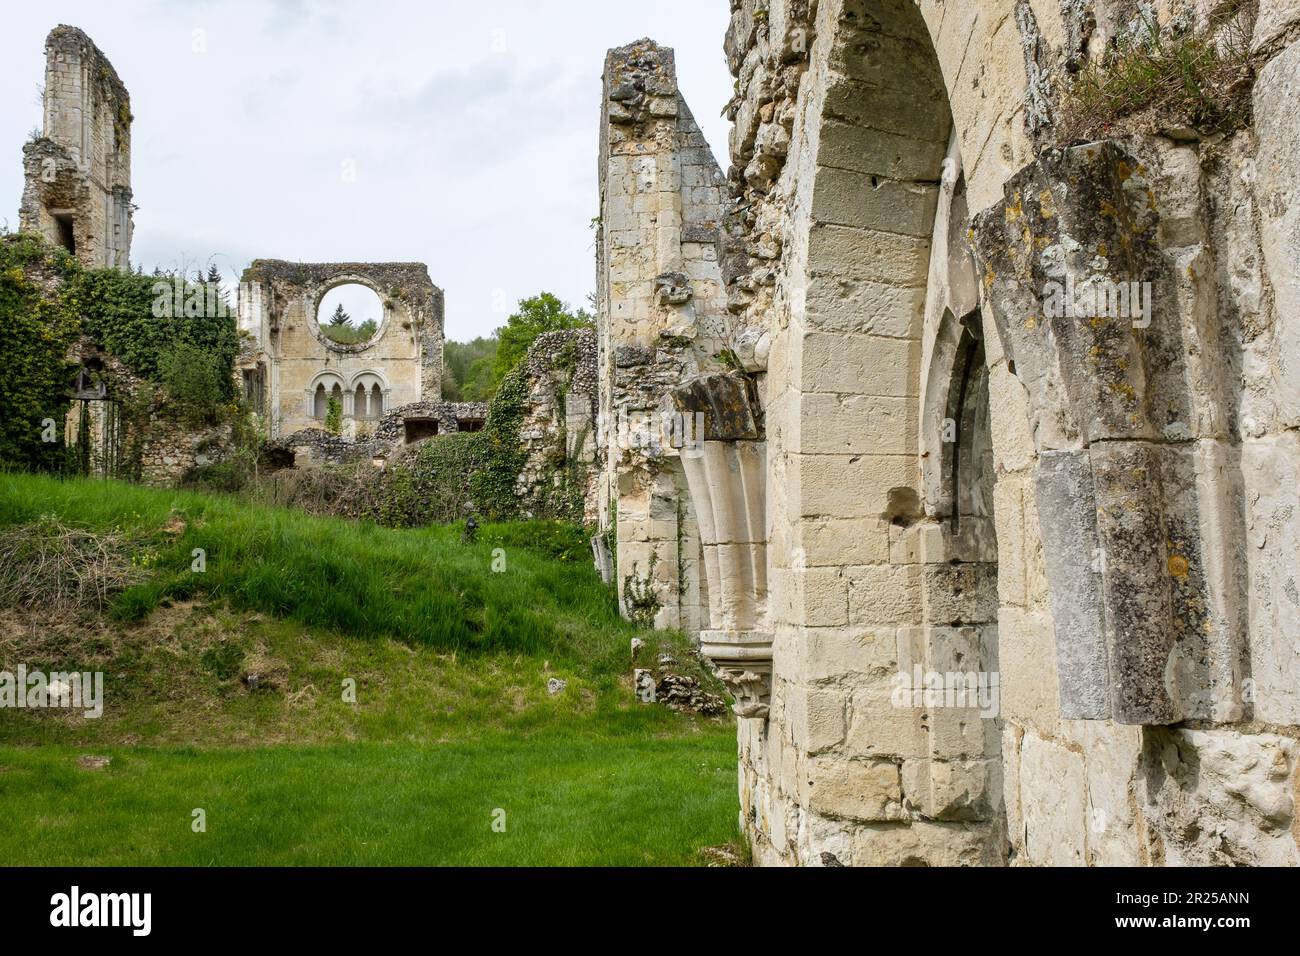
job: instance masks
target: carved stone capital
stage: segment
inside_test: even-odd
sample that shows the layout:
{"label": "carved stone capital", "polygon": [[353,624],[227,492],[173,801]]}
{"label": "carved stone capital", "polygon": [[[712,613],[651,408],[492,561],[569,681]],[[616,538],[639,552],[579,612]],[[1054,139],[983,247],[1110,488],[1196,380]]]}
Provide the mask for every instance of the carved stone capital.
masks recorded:
{"label": "carved stone capital", "polygon": [[716,676],[725,684],[735,700],[732,711],[742,719],[767,719],[770,705],[772,678],[772,636],[767,632],[706,630],[701,632],[701,653],[714,664]]}
{"label": "carved stone capital", "polygon": [[724,683],[735,700],[732,710],[740,719],[768,719],[771,695],[771,665],[744,667],[719,667],[714,674]]}

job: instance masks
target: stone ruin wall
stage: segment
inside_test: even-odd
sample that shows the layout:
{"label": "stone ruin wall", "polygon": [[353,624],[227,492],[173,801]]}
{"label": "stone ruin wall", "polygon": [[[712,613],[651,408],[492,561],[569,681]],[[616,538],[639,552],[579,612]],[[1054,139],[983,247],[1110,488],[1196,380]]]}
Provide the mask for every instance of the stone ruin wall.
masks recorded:
{"label": "stone ruin wall", "polygon": [[130,167],[132,117],[128,92],[108,59],[80,29],[60,24],[47,37],[42,133],[24,146],[24,189],[20,209],[20,229],[42,234],[49,242],[66,247],[71,237],[77,259],[88,268],[111,267],[129,271],[133,212]]}
{"label": "stone ruin wall", "polygon": [[[703,629],[704,649],[731,669],[738,700],[742,823],[760,863],[1097,865],[1297,864],[1297,726],[1300,722],[1300,607],[1295,580],[1300,530],[1296,290],[1300,288],[1300,127],[1293,96],[1300,65],[1300,5],[1263,1],[1251,40],[1260,59],[1251,126],[1224,138],[1181,129],[1054,149],[1060,97],[1071,71],[1132,22],[1137,5],[1099,0],[944,3],[937,0],[737,0],[723,48],[733,72],[730,197],[715,252],[727,290],[722,342],[750,385],[750,403],[710,371],[705,347],[693,387],[662,389],[678,407],[711,408],[710,430],[741,467],[706,469],[688,488],[689,508],[723,499],[764,529],[766,594],[745,580],[756,607]],[[1152,321],[1143,327],[1049,315],[1043,284],[1064,278],[1150,281]],[[895,705],[896,674],[923,671],[996,673],[1001,696],[995,719],[972,709]],[[607,230],[600,258],[602,360],[633,290],[616,284]],[[1186,23],[1204,30],[1221,3],[1156,3],[1163,29]],[[748,453],[761,454],[767,483],[761,501],[734,485]],[[601,380],[602,413],[631,404],[608,375]],[[624,487],[610,482],[611,512],[622,512]],[[704,578],[725,590],[735,567]]]}
{"label": "stone ruin wall", "polygon": [[[24,188],[20,205],[20,230],[37,233],[52,245],[70,249],[83,267],[129,270],[134,208],[131,184],[131,110],[129,93],[108,58],[81,29],[61,24],[47,34],[42,129],[23,149]],[[139,481],[152,486],[172,485],[194,467],[210,463],[222,454],[229,437],[229,426],[195,429],[173,420],[156,407],[141,435],[128,435],[124,425],[113,426],[114,403],[133,401],[143,382],[115,359],[83,340],[75,345],[68,361],[98,371],[112,387],[103,400],[73,401],[64,422],[64,433],[71,443],[87,417],[91,474],[114,474],[110,435],[116,432],[116,444],[139,442]]]}
{"label": "stone ruin wall", "polygon": [[624,614],[695,632],[703,627],[707,604],[699,527],[689,501],[681,456],[661,418],[659,404],[669,387],[719,364],[715,357],[726,343],[726,303],[717,252],[723,212],[724,178],[678,89],[672,51],[645,39],[609,52],[604,68],[599,168],[600,212],[597,252],[599,419],[597,500],[601,532],[614,532],[613,575]]}
{"label": "stone ruin wall", "polygon": [[572,481],[580,481],[584,522],[594,525],[598,519],[598,474],[594,464],[596,457],[597,346],[595,329],[543,332],[531,345],[523,362],[527,397],[520,429],[520,443],[525,453],[525,462],[516,481],[515,493],[525,514],[530,514],[533,502]]}
{"label": "stone ruin wall", "polygon": [[[383,393],[383,413],[414,402],[440,400],[443,362],[443,292],[432,284],[426,267],[419,263],[303,263],[258,259],[246,269],[241,280],[239,324],[245,340],[239,368],[260,372],[271,436],[278,437],[323,425],[314,410],[316,388],[323,384],[328,394],[337,384],[342,394],[343,438],[364,440],[374,430],[376,416],[360,417],[354,414],[354,395],[359,384],[369,390],[378,383]],[[368,342],[342,345],[327,338],[317,322],[317,310],[322,297],[334,287],[349,283],[366,286],[377,294],[384,310],[375,336]]]}
{"label": "stone ruin wall", "polygon": [[315,425],[269,440],[261,456],[267,466],[273,469],[347,463],[367,459],[381,466],[395,450],[422,439],[408,440],[407,422],[417,422],[425,435],[446,435],[480,426],[487,417],[488,403],[464,403],[419,401],[394,409],[377,422],[367,437],[358,439],[333,434]]}
{"label": "stone ruin wall", "polygon": [[[594,328],[545,332],[532,343],[522,362],[522,393],[518,441],[525,458],[513,491],[519,515],[529,517],[559,491],[568,489],[568,482],[581,482],[574,493],[580,498],[585,521],[595,524],[597,507],[596,432],[596,336]],[[314,425],[268,441],[261,458],[270,470],[369,461],[383,468],[406,446],[459,432],[482,430],[498,400],[487,403],[464,403],[423,400],[403,405],[387,413],[366,437],[359,439],[333,435]]]}
{"label": "stone ruin wall", "polygon": [[[67,362],[84,370],[93,370],[103,384],[102,390],[93,387],[74,394],[94,397],[87,401],[74,397],[65,417],[63,433],[68,444],[75,446],[84,423],[88,431],[88,474],[106,477],[134,478],[146,486],[172,487],[193,469],[219,461],[228,453],[232,428],[227,424],[198,428],[175,419],[159,401],[153,388],[115,357],[103,351],[86,335],[70,348]],[[142,424],[132,425],[119,411],[140,401],[144,395],[150,395],[149,413]],[[134,451],[138,450],[138,475],[125,473],[123,468],[135,468]]]}

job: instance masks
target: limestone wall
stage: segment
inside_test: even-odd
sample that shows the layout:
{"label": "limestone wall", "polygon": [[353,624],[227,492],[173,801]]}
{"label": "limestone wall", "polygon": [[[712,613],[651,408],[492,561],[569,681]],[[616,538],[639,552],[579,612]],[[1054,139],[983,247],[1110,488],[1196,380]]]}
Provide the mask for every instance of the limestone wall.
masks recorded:
{"label": "limestone wall", "polygon": [[706,623],[698,523],[690,505],[678,448],[659,413],[660,400],[671,387],[720,362],[716,357],[726,341],[726,303],[717,256],[722,219],[722,174],[677,87],[672,51],[645,40],[610,51],[605,64],[600,135],[600,215],[597,245],[598,374],[599,380],[598,498],[601,530],[615,529],[616,581],[624,614],[651,619],[659,626],[699,631]]}
{"label": "limestone wall", "polygon": [[[752,616],[771,632],[766,665],[753,641],[738,696],[742,821],[760,863],[1085,865],[1298,862],[1296,802],[1300,639],[1296,578],[1295,307],[1300,281],[1296,204],[1300,7],[1266,0],[1245,27],[1258,58],[1251,124],[1226,134],[1155,123],[1096,143],[1061,143],[1058,131],[1070,77],[1153,9],[1167,38],[1222,29],[1233,4],[1091,0],[919,0],[738,0],[723,47],[733,72],[731,206],[717,245],[728,297],[726,346],[752,386],[765,444],[764,522],[766,592],[754,591]],[[1149,316],[1062,316],[1048,284],[1147,281]],[[687,490],[693,500],[745,502],[741,469],[713,469]],[[925,681],[969,673],[982,694],[924,696]],[[742,628],[717,645],[739,662]],[[739,455],[747,432],[727,436]]]}
{"label": "limestone wall", "polygon": [[43,133],[24,146],[24,190],[20,210],[20,229],[42,233],[49,241],[72,249],[83,266],[129,269],[133,211],[130,172],[130,97],[109,60],[81,30],[61,24],[49,33],[46,42]]}
{"label": "limestone wall", "polygon": [[[337,384],[342,396],[344,437],[364,440],[375,427],[375,416],[362,417],[354,413],[353,400],[358,383],[371,390],[378,383],[383,395],[383,413],[419,401],[435,401],[441,397],[443,330],[443,293],[431,283],[426,266],[418,263],[294,263],[278,260],[256,260],[244,271],[240,292],[240,329],[248,340],[241,353],[240,368],[263,369],[266,408],[273,436],[287,435],[306,428],[324,426],[315,413],[314,393],[322,383],[329,394]],[[378,294],[384,312],[375,336],[369,341],[348,346],[329,340],[321,330],[316,315],[322,297],[333,287],[347,283],[363,284]]]}

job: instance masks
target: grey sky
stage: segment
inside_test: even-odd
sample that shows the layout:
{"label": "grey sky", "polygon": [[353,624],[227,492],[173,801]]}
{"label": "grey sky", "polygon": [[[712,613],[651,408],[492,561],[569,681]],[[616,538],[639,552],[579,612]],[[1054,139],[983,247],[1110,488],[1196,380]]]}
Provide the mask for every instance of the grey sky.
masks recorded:
{"label": "grey sky", "polygon": [[256,257],[312,261],[422,260],[446,295],[446,335],[462,341],[501,325],[517,299],[547,289],[578,307],[595,286],[592,220],[597,215],[596,142],[604,50],[647,35],[675,48],[681,88],[725,170],[727,123],[718,116],[733,88],[721,50],[730,5],[724,0],[581,0],[434,2],[362,0],[140,0],[121,2],[48,0],[7,9],[0,53],[0,219],[15,229],[22,185],[20,149],[30,130],[40,125],[45,33],[59,22],[81,27],[105,51],[130,91],[134,113],[132,175],[137,212],[132,258],[146,268],[216,263],[231,277]]}

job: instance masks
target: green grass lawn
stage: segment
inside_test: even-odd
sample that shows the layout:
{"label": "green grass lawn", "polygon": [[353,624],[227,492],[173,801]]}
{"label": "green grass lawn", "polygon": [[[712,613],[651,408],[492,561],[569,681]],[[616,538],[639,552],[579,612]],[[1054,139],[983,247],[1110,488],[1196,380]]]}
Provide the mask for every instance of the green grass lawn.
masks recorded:
{"label": "green grass lawn", "polygon": [[[215,749],[137,749],[102,751],[113,759],[103,770],[79,766],[78,751],[61,748],[0,748],[0,802],[7,818],[0,830],[0,853],[8,864],[42,865],[699,865],[698,849],[734,839],[737,814],[734,737],[716,731],[692,737],[641,741],[577,739],[487,740],[448,745],[376,744],[266,747],[248,751]],[[193,809],[205,811],[207,832],[192,832]],[[504,833],[493,829],[497,810],[504,811]]]}
{"label": "green grass lawn", "polygon": [[[550,523],[485,526],[475,544],[461,543],[458,528],[395,530],[249,505],[232,498],[6,474],[0,475],[0,548],[9,548],[0,585],[12,584],[0,606],[0,669],[91,670],[105,673],[104,715],[95,721],[63,710],[0,710],[0,857],[9,863],[110,865],[413,864],[692,864],[705,846],[736,841],[735,733],[730,718],[703,718],[637,702],[631,690],[629,648],[633,635],[648,642],[640,667],[670,654],[678,672],[707,676],[681,634],[644,631],[618,618],[614,596],[593,573],[581,531]],[[52,608],[27,556],[31,542],[53,543],[69,527],[106,537],[131,579],[99,608]],[[207,550],[207,571],[190,571],[194,546]],[[206,811],[206,833],[191,832],[191,813]],[[552,676],[568,681],[560,694],[547,693]],[[505,833],[492,829],[496,809],[505,811]],[[491,569],[504,553],[505,571]]]}

